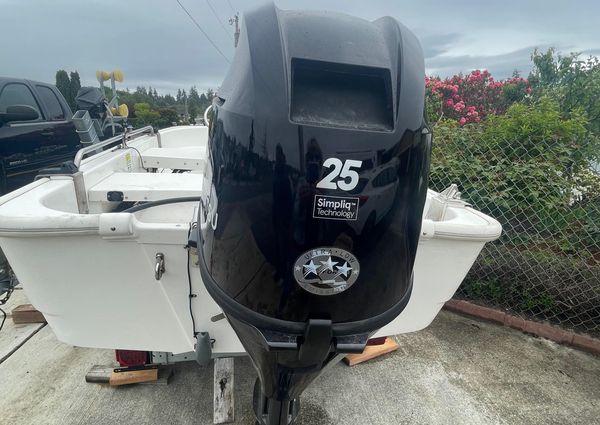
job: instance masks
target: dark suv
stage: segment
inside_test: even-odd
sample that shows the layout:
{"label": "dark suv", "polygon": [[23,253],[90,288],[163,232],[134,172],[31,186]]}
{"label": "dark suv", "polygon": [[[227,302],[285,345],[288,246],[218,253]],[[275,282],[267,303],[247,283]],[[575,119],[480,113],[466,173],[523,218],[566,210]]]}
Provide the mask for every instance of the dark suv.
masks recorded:
{"label": "dark suv", "polygon": [[72,120],[72,112],[66,101],[56,87],[49,84],[28,80],[0,77],[0,196],[32,181],[39,170],[72,159],[81,145]]}

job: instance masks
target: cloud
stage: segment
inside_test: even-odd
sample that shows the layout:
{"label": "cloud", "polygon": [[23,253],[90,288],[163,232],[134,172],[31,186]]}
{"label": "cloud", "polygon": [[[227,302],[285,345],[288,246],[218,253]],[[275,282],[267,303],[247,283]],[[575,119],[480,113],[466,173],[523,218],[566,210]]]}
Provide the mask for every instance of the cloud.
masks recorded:
{"label": "cloud", "polygon": [[589,55],[596,56],[600,56],[600,48],[596,48],[598,49],[590,49],[584,50],[580,53],[585,56]]}
{"label": "cloud", "polygon": [[531,62],[530,58],[533,51],[537,48],[541,50],[546,50],[549,46],[528,46],[503,54],[487,56],[483,55],[473,55],[451,56],[442,55],[426,59],[426,66],[431,74],[444,76],[462,72],[464,73],[474,69],[486,69],[494,76],[498,79],[510,77],[516,69],[520,74],[526,76],[531,69]]}
{"label": "cloud", "polygon": [[[95,72],[99,69],[122,69],[126,77],[123,86],[134,88],[138,85],[151,85],[162,91],[174,91],[196,85],[204,89],[217,86],[229,64],[205,40],[202,35],[175,2],[151,0],[144,2],[121,2],[114,0],[93,1],[87,0],[84,4],[70,0],[56,0],[52,2],[38,2],[34,8],[27,2],[8,2],[0,0],[0,53],[0,67],[2,74],[52,82],[57,69],[78,70],[84,84],[96,85]],[[209,33],[222,34],[222,39],[215,36],[222,50],[232,58],[234,47],[221,28],[194,2],[189,1],[188,8]]]}
{"label": "cloud", "polygon": [[453,45],[459,42],[463,36],[459,33],[443,33],[437,34],[427,34],[419,37],[424,52],[425,60],[440,56],[449,51]]}
{"label": "cloud", "polygon": [[[160,92],[172,92],[195,85],[201,90],[218,87],[229,65],[179,7],[175,0],[85,0],[58,0],[48,1],[0,0],[0,73],[4,76],[20,76],[53,83],[57,69],[78,70],[84,84],[95,85],[95,70],[121,68],[125,75],[124,87],[134,89],[138,85],[152,86]],[[498,78],[509,76],[515,68],[526,74],[530,67],[529,58],[534,46],[556,46],[565,51],[581,51],[590,54],[600,54],[600,26],[595,22],[600,12],[600,1],[580,0],[577,7],[559,0],[533,1],[506,0],[501,3],[478,2],[457,0],[451,4],[428,0],[374,0],[367,2],[340,0],[277,0],[277,5],[284,9],[310,8],[339,11],[372,20],[388,15],[396,18],[415,31],[423,46],[428,71],[445,76],[478,68],[486,68]],[[224,54],[230,58],[235,54],[230,36],[221,26],[203,0],[180,0]],[[210,1],[222,21],[226,22],[233,12],[228,3],[240,11],[262,4],[265,0]]]}

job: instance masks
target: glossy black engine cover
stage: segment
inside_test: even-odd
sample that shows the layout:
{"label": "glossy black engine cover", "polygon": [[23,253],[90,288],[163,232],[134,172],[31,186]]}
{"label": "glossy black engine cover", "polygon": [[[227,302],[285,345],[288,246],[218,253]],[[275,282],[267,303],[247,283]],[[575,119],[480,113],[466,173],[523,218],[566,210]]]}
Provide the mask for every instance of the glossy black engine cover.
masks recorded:
{"label": "glossy black engine cover", "polygon": [[[337,328],[340,335],[375,330],[398,315],[410,297],[413,269],[427,187],[431,137],[424,121],[424,62],[420,45],[411,32],[389,16],[372,22],[328,12],[281,11],[270,5],[244,15],[244,26],[232,65],[213,105],[213,114],[209,131],[213,191],[207,208],[210,224],[202,235],[203,273],[208,290],[228,314],[262,329],[271,327],[284,331],[309,319],[330,319],[334,326],[361,322],[357,327]],[[300,286],[294,275],[306,263],[298,259],[304,254],[318,248],[338,248],[353,255],[360,264],[360,274],[348,289],[328,295],[313,293]],[[358,203],[357,219],[315,218],[316,196],[332,196]],[[361,161],[358,184],[350,190],[343,190],[355,182],[342,176],[339,169],[322,165],[333,157],[344,166],[348,160]],[[343,258],[335,257],[337,267],[343,266]]]}

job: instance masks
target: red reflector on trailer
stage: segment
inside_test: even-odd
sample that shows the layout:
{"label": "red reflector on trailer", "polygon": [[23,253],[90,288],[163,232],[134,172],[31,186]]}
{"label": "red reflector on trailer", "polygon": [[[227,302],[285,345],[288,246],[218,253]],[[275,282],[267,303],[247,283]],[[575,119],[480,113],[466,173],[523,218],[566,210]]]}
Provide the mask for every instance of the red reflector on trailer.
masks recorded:
{"label": "red reflector on trailer", "polygon": [[115,350],[116,359],[120,366],[122,367],[141,366],[149,363],[149,354],[147,351],[125,350],[120,350]]}
{"label": "red reflector on trailer", "polygon": [[383,345],[385,342],[387,337],[380,337],[376,338],[372,338],[368,340],[367,344],[368,346]]}

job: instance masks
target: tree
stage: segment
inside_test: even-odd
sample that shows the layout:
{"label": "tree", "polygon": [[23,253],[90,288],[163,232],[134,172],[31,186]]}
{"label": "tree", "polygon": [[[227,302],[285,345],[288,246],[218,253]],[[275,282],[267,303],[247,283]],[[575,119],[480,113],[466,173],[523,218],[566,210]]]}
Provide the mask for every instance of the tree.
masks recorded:
{"label": "tree", "polygon": [[199,107],[201,115],[211,104],[214,96],[214,92],[213,90],[209,88],[206,92],[207,93],[202,93],[199,97]]}
{"label": "tree", "polygon": [[148,125],[156,125],[156,123],[160,118],[159,112],[152,110],[148,103],[136,103],[134,106],[135,119],[135,123],[137,127],[142,127]]}
{"label": "tree", "polygon": [[[137,126],[150,124],[158,128],[162,128],[170,126],[174,122],[178,122],[180,113],[184,115],[186,120],[201,117],[206,109],[211,103],[215,93],[212,89],[208,89],[205,93],[200,93],[196,86],[192,86],[187,93],[185,89],[178,89],[175,96],[168,94],[163,95],[159,94],[156,88],[141,86],[137,86],[134,91],[124,90],[117,90],[120,103],[127,105],[132,114],[132,121]],[[111,95],[110,90],[107,89],[107,96]],[[138,110],[139,114],[134,111]]]}
{"label": "tree", "polygon": [[597,134],[600,134],[600,61],[598,57],[590,56],[583,60],[578,53],[571,53],[565,56],[556,53],[554,49],[550,48],[545,52],[533,51],[532,60],[534,65],[529,77],[534,93],[537,98],[548,96],[558,101],[562,114],[569,114],[581,109],[589,120],[589,128]]}
{"label": "tree", "polygon": [[198,115],[200,111],[201,105],[201,100],[198,92],[195,86],[192,86],[190,89],[188,101],[188,110],[190,121],[194,121]]}
{"label": "tree", "polygon": [[160,115],[160,120],[156,123],[159,128],[163,128],[172,126],[173,124],[178,122],[179,117],[176,110],[172,108],[158,108],[157,111]]}
{"label": "tree", "polygon": [[170,94],[168,94],[164,96],[164,100],[166,105],[173,105],[176,103],[176,99]]}
{"label": "tree", "polygon": [[198,107],[195,102],[190,102],[189,105],[188,110],[189,118],[190,122],[193,122],[197,116],[198,114]]}
{"label": "tree", "polygon": [[71,83],[68,75],[66,71],[61,69],[56,72],[56,86],[61,93],[68,102],[71,97]]}
{"label": "tree", "polygon": [[195,86],[193,86],[190,88],[189,97],[189,102],[198,105],[200,104],[200,97],[197,90]]}
{"label": "tree", "polygon": [[556,83],[558,79],[558,64],[562,59],[561,55],[557,55],[555,60],[555,48],[550,48],[545,52],[541,52],[535,49],[531,56],[531,59],[533,63],[533,68],[529,76],[529,80],[534,88],[550,87]]}
{"label": "tree", "polygon": [[67,100],[72,110],[76,110],[76,97],[78,92],[81,87],[80,77],[77,71],[73,72],[70,72],[70,96]]}
{"label": "tree", "polygon": [[143,86],[138,86],[137,88],[136,86],[136,91],[133,93],[145,97],[143,98],[147,97],[148,94],[146,88]]}

